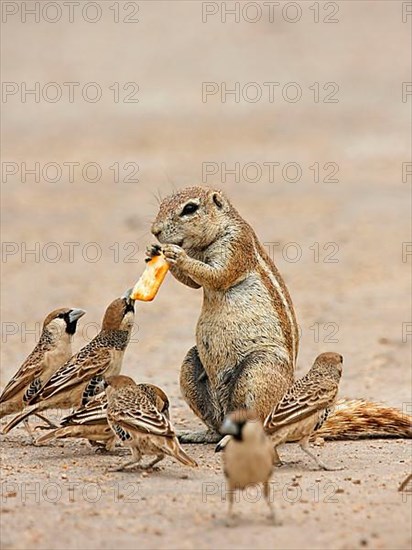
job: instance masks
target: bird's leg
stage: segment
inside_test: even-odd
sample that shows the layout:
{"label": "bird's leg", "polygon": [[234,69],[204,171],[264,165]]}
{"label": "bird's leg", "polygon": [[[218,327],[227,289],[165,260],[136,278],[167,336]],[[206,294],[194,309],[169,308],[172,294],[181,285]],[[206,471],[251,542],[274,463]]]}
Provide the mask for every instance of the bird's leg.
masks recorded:
{"label": "bird's leg", "polygon": [[138,466],[142,457],[141,453],[139,451],[136,447],[131,447],[132,455],[132,460],[125,463],[117,468],[112,469],[108,470],[113,472],[116,471],[121,471],[133,465]]}
{"label": "bird's leg", "polygon": [[129,467],[133,465],[136,466],[139,464],[140,460],[140,459],[137,461],[133,459],[134,460],[129,461],[122,465],[116,468],[112,468],[107,470],[110,472],[115,472],[122,471]]}
{"label": "bird's leg", "polygon": [[157,455],[155,459],[150,462],[146,466],[142,466],[142,469],[145,470],[151,470],[149,469],[154,467],[153,466],[159,462],[164,459],[165,455],[163,454],[159,454],[161,455]]}
{"label": "bird's leg", "polygon": [[105,444],[101,442],[94,440],[88,440],[88,442],[92,447],[96,447],[99,448],[103,446],[105,446]]}
{"label": "bird's leg", "polygon": [[307,454],[316,462],[320,469],[322,469],[328,471],[338,471],[344,469],[341,467],[331,467],[327,465],[314,453],[310,450],[309,443],[309,436],[305,436],[299,443],[300,446],[303,451]]}
{"label": "bird's leg", "polygon": [[112,452],[115,450],[116,442],[114,437],[113,437],[107,441],[105,445],[106,451],[108,452]]}
{"label": "bird's leg", "polygon": [[287,462],[281,459],[278,450],[278,446],[283,443],[282,442],[282,440],[280,443],[276,443],[274,446],[273,453],[274,458],[273,463],[273,465],[277,467],[288,466],[296,464],[298,464],[298,462],[294,461],[287,461]]}
{"label": "bird's leg", "polygon": [[278,446],[274,446],[273,452],[274,456],[273,464],[279,467],[285,464],[281,459],[278,452],[277,447]]}
{"label": "bird's leg", "polygon": [[36,429],[48,429],[50,428],[55,429],[59,427],[51,421],[46,417],[42,415],[39,413],[34,413],[35,417],[36,416],[46,423],[49,426],[36,426]]}
{"label": "bird's leg", "polygon": [[103,454],[104,454],[110,451],[109,450],[104,442],[97,441],[93,440],[88,440],[88,442],[94,449],[96,453]]}
{"label": "bird's leg", "polygon": [[233,507],[235,490],[233,489],[229,489],[231,490],[227,491],[228,497],[228,514],[226,524],[229,528],[230,527],[234,526],[235,522],[235,515],[233,511]]}
{"label": "bird's leg", "polygon": [[267,481],[263,483],[263,491],[264,497],[269,508],[269,519],[276,525],[280,525],[280,523],[276,520],[274,506],[271,500],[270,491],[270,485],[269,481]]}
{"label": "bird's leg", "polygon": [[235,491],[230,491],[229,494],[229,501],[228,510],[229,516],[233,516],[234,515],[233,512],[234,492]]}
{"label": "bird's leg", "polygon": [[32,428],[30,426],[28,418],[25,418],[23,422],[24,422],[24,427],[29,435],[33,444],[37,443],[36,442]]}

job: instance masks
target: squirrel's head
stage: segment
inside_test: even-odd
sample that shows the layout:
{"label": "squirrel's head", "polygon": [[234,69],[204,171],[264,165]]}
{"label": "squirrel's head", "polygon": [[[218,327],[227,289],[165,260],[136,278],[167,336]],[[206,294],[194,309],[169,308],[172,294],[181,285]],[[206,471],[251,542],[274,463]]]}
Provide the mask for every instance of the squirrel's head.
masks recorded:
{"label": "squirrel's head", "polygon": [[227,214],[232,208],[231,204],[221,191],[202,187],[191,187],[180,190],[162,200],[157,217],[152,225],[151,231],[161,244],[177,244],[186,250],[206,248],[218,238],[224,231],[229,222]]}

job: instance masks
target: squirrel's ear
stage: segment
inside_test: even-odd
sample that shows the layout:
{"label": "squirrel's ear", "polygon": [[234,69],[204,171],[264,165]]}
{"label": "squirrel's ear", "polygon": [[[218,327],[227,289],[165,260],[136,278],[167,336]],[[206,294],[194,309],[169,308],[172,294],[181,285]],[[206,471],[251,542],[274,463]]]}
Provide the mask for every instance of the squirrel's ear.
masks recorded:
{"label": "squirrel's ear", "polygon": [[212,198],[213,202],[219,209],[223,209],[226,205],[227,202],[225,198],[221,192],[217,191],[212,191]]}

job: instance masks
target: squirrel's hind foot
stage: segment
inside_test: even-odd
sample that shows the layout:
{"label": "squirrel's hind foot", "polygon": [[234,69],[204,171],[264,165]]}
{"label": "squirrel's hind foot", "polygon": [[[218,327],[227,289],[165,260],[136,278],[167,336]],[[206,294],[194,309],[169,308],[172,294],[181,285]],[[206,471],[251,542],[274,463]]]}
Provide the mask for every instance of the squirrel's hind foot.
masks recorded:
{"label": "squirrel's hind foot", "polygon": [[220,433],[210,430],[203,430],[205,431],[191,432],[181,432],[178,436],[179,441],[182,443],[196,444],[209,443],[211,444],[219,442],[222,437]]}

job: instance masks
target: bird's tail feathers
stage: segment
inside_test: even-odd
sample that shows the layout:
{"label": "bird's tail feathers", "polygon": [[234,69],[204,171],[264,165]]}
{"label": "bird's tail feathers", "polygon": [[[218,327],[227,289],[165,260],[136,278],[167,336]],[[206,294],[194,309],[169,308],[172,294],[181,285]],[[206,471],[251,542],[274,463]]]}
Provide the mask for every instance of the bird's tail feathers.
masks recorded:
{"label": "bird's tail feathers", "polygon": [[178,442],[177,437],[171,444],[167,445],[168,448],[172,447],[172,449],[168,449],[170,455],[174,457],[178,460],[183,464],[187,466],[194,467],[198,467],[197,462],[188,455],[182,448]]}
{"label": "bird's tail feathers", "polygon": [[23,412],[20,414],[14,417],[3,429],[3,434],[7,434],[9,432],[20,423],[33,414],[38,410],[39,406],[37,404],[25,408]]}
{"label": "bird's tail feathers", "polygon": [[43,444],[55,439],[70,437],[81,437],[81,426],[77,427],[80,428],[76,431],[77,426],[68,426],[64,427],[60,427],[56,429],[52,430],[41,436],[36,440],[36,444]]}

